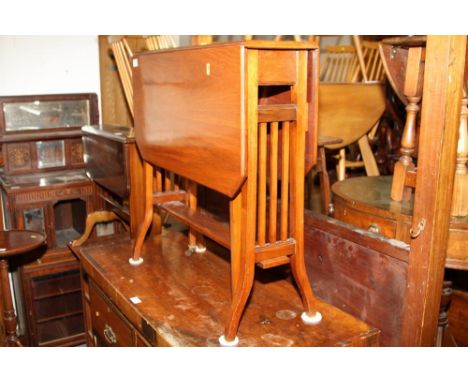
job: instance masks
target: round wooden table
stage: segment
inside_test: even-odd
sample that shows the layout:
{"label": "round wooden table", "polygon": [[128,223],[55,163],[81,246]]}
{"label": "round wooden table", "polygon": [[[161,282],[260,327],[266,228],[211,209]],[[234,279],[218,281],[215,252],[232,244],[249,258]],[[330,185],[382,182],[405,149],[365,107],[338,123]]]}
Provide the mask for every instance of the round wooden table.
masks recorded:
{"label": "round wooden table", "polygon": [[5,346],[17,346],[20,344],[16,332],[17,322],[13,304],[9,278],[9,268],[8,259],[13,256],[24,254],[33,250],[43,245],[46,241],[45,235],[33,231],[21,230],[12,230],[8,231],[0,231],[0,280],[2,301],[3,321],[6,335],[5,342]]}
{"label": "round wooden table", "polygon": [[[335,212],[335,218],[382,235],[391,238],[397,239],[407,243],[411,242],[410,231],[412,222],[413,204],[413,197],[409,201],[395,202],[390,197],[392,176],[379,176],[377,177],[360,177],[350,178],[340,182],[336,182],[332,187]],[[450,221],[448,243],[446,259],[446,268],[468,270],[468,216],[466,217],[451,217]]]}

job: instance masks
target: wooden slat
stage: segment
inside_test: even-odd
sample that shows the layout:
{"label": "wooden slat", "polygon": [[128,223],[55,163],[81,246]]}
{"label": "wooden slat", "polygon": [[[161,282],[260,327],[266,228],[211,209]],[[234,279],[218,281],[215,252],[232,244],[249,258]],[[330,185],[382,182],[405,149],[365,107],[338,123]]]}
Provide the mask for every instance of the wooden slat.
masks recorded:
{"label": "wooden slat", "polygon": [[353,39],[355,46],[358,60],[362,75],[363,75],[364,82],[368,82],[368,74],[366,71],[366,66],[364,60],[361,43],[360,39],[358,35],[353,35]]}
{"label": "wooden slat", "polygon": [[230,248],[230,238],[229,223],[219,220],[219,218],[199,207],[196,211],[192,210],[185,204],[180,202],[169,202],[167,203],[163,203],[159,205],[160,209],[172,215],[178,219],[183,223],[193,228],[197,232],[213,240],[226,248]]}
{"label": "wooden slat", "polygon": [[255,264],[258,266],[263,269],[267,269],[287,264],[291,261],[290,260],[288,256],[281,256],[275,258],[261,261]]}
{"label": "wooden slat", "polygon": [[379,169],[370,145],[368,136],[366,134],[358,140],[358,144],[363,160],[366,171],[367,176],[379,176],[380,174]]}
{"label": "wooden slat", "polygon": [[258,206],[257,229],[257,238],[258,244],[262,245],[265,244],[266,220],[266,200],[267,156],[267,123],[259,123],[259,140],[258,144],[259,152],[258,165],[259,163],[258,182]]}
{"label": "wooden slat", "polygon": [[169,171],[165,171],[164,176],[164,187],[165,191],[172,191],[171,173]]}
{"label": "wooden slat", "polygon": [[130,48],[126,49],[124,45],[124,39],[112,43],[112,50],[114,54],[116,61],[118,70],[123,87],[127,102],[132,116],[134,115],[133,106],[133,99],[132,76],[132,72],[130,64],[130,59],[127,53],[131,52]]}
{"label": "wooden slat", "polygon": [[282,256],[288,256],[294,254],[295,250],[295,243],[294,239],[289,239],[285,241],[279,241],[273,244],[269,244],[262,246],[256,246],[255,251],[256,256],[255,257],[255,261],[258,262],[269,259]]}
{"label": "wooden slat", "polygon": [[258,122],[270,122],[277,121],[275,122],[288,121],[292,121],[296,119],[296,106],[293,104],[283,104],[279,105],[258,105]]}
{"label": "wooden slat", "polygon": [[157,205],[158,204],[174,201],[183,202],[187,199],[187,193],[182,190],[180,191],[159,192],[155,192],[153,195],[153,204]]}
{"label": "wooden slat", "polygon": [[290,126],[290,122],[284,122],[282,125],[282,155],[281,184],[280,224],[280,240],[286,240],[288,236],[288,224],[289,188],[289,148]]}
{"label": "wooden slat", "polygon": [[230,220],[229,222],[230,226],[230,243],[233,243],[230,247],[231,255],[231,293],[233,296],[234,290],[238,289],[238,281],[241,270],[241,259],[240,255],[242,248],[242,194],[238,194],[234,199],[229,202]]}
{"label": "wooden slat", "polygon": [[268,238],[270,243],[276,242],[277,218],[277,202],[278,204],[277,196],[278,174],[278,122],[272,122],[270,125],[270,179],[269,186],[270,184],[269,213]]}
{"label": "wooden slat", "polygon": [[[188,207],[191,211],[195,212],[197,209],[197,201],[198,203],[197,194],[197,185],[194,181],[188,180],[187,184],[188,198]],[[189,248],[193,248],[197,243],[197,235],[192,226],[190,226],[188,236]]]}

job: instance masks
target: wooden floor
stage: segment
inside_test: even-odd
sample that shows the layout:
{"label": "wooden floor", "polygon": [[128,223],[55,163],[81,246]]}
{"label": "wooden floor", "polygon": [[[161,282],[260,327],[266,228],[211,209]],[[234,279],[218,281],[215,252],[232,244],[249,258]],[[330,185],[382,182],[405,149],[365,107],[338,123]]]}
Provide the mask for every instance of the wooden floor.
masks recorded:
{"label": "wooden floor", "polygon": [[[183,233],[165,230],[162,238],[148,238],[143,248],[144,263],[137,268],[128,264],[132,246],[128,239],[106,239],[87,244],[75,250],[85,270],[113,302],[137,328],[148,327],[155,331],[158,345],[181,346],[218,346],[218,338],[223,332],[230,305],[230,271],[228,259],[208,251],[204,254],[185,255],[187,239]],[[378,344],[379,331],[359,320],[326,303],[320,303],[319,308],[323,316],[322,322],[314,326],[305,325],[300,318],[302,306],[299,294],[291,282],[287,268],[276,271],[257,271],[254,289],[241,322],[238,334],[241,346],[370,346]],[[138,297],[142,303],[134,304],[129,301],[133,297]],[[222,253],[218,247],[215,252]]]}

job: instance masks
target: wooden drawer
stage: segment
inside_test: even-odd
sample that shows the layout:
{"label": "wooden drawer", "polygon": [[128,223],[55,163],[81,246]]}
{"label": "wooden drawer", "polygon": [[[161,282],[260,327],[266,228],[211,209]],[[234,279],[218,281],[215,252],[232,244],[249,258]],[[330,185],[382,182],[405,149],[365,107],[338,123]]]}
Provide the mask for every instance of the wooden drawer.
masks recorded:
{"label": "wooden drawer", "polygon": [[95,346],[134,346],[134,331],[130,325],[122,315],[117,310],[113,305],[91,281],[90,282],[89,289],[92,331],[95,337]]}
{"label": "wooden drawer", "polygon": [[362,211],[351,208],[335,200],[335,213],[334,217],[337,219],[375,233],[378,233],[386,237],[392,238],[396,238],[397,230],[397,225],[394,221]]}

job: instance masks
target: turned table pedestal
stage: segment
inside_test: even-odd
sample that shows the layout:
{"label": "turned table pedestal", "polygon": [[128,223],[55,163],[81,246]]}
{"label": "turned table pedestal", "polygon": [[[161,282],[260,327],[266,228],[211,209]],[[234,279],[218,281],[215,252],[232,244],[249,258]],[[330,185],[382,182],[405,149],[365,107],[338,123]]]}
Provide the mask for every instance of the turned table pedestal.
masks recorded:
{"label": "turned table pedestal", "polygon": [[11,230],[9,231],[0,231],[0,270],[1,300],[3,315],[3,323],[5,330],[5,336],[4,345],[9,346],[20,346],[16,331],[17,322],[13,304],[8,272],[9,272],[9,266],[8,261],[10,257],[24,254],[43,245],[47,238],[42,234],[33,231],[19,230]]}

